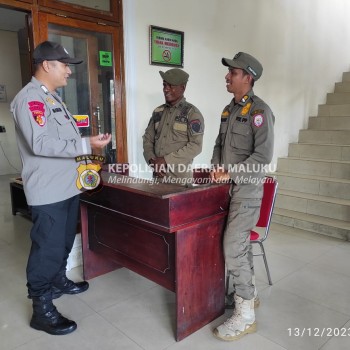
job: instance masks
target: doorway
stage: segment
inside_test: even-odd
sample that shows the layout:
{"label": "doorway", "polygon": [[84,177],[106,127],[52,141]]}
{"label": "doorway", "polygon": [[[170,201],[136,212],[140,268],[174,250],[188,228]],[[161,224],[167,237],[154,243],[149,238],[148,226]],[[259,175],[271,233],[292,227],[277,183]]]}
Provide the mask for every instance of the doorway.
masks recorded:
{"label": "doorway", "polygon": [[48,14],[40,13],[39,20],[41,24],[40,31],[40,41],[49,40],[57,42],[63,45],[71,55],[83,59],[83,64],[71,66],[72,73],[68,85],[60,89],[59,93],[75,118],[83,136],[89,136],[101,133],[111,133],[113,142],[107,145],[104,154],[107,163],[116,163],[121,159],[118,155],[123,148],[124,138],[118,137],[122,129],[121,92],[122,88],[121,77],[120,56],[121,58],[119,27],[103,26],[82,21],[67,19]]}

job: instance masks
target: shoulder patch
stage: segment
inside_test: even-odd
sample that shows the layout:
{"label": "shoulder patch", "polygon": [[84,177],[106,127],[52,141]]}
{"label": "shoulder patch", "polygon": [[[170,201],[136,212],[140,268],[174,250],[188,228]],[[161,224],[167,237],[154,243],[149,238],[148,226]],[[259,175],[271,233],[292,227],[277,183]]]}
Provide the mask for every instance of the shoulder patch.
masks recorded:
{"label": "shoulder patch", "polygon": [[226,122],[228,117],[229,117],[230,113],[229,108],[230,107],[226,106],[221,115],[221,122]]}
{"label": "shoulder patch", "polygon": [[39,101],[30,101],[29,103],[28,101],[28,106],[33,118],[38,125],[42,127],[43,126],[46,124],[45,110],[44,103],[43,103]]}
{"label": "shoulder patch", "polygon": [[203,133],[202,129],[202,125],[200,120],[199,119],[195,119],[190,122],[190,127],[193,135],[194,134],[199,134]]}
{"label": "shoulder patch", "polygon": [[258,127],[262,126],[264,122],[264,118],[262,114],[255,114],[253,118],[253,122],[256,127]]}
{"label": "shoulder patch", "polygon": [[227,118],[229,115],[230,114],[229,111],[224,111],[221,115],[222,118]]}

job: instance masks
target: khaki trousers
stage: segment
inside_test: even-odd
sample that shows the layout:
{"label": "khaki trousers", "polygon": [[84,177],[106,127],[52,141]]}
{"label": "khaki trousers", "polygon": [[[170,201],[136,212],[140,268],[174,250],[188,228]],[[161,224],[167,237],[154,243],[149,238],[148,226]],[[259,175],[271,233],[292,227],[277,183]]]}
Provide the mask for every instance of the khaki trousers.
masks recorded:
{"label": "khaki trousers", "polygon": [[232,194],[227,222],[224,234],[224,239],[223,244],[226,267],[233,278],[233,286],[237,295],[244,299],[249,300],[254,298],[254,286],[252,283],[252,277],[254,272],[253,263],[253,258],[252,249],[250,241],[250,232],[255,226],[259,218],[261,202],[261,198],[245,199],[247,198],[239,198],[239,189],[234,189]]}

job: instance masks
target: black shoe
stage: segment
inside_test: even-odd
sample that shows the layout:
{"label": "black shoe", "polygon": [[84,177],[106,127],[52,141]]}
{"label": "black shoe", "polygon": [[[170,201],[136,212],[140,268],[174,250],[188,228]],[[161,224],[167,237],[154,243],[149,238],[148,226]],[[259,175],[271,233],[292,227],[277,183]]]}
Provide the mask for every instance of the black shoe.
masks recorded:
{"label": "black shoe", "polygon": [[57,287],[52,286],[51,290],[52,292],[52,299],[57,299],[59,298],[64,294],[62,290],[61,292],[61,290],[56,288]]}
{"label": "black shoe", "polygon": [[77,282],[76,283],[66,278],[65,283],[61,284],[54,284],[51,289],[52,293],[52,297],[53,299],[57,299],[58,298],[64,294],[71,294],[69,295],[77,294],[81,293],[85,291],[89,288],[89,284],[87,281]]}
{"label": "black shoe", "polygon": [[64,317],[58,312],[56,308],[54,310],[43,315],[35,315],[34,313],[30,322],[30,326],[35,329],[40,330],[52,335],[63,335],[71,333],[78,328],[75,322]]}
{"label": "black shoe", "polygon": [[52,335],[63,335],[68,334],[72,332],[77,328],[77,324],[75,322],[64,317],[59,313],[54,305],[53,305],[50,292],[40,297],[33,297],[33,315],[29,325],[36,330],[40,330]]}

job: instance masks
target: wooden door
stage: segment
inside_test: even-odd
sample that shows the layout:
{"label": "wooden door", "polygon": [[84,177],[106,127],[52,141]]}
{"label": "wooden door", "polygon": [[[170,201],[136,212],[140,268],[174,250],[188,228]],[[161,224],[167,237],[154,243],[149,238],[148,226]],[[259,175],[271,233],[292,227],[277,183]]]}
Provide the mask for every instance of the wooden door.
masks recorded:
{"label": "wooden door", "polygon": [[67,49],[71,56],[82,58],[84,63],[71,66],[72,74],[67,86],[62,88],[58,91],[72,113],[76,117],[83,137],[107,132],[112,134],[112,141],[106,149],[105,154],[108,163],[126,162],[126,145],[125,118],[122,98],[124,94],[122,47],[122,37],[120,27],[110,26],[101,26],[94,23],[60,17],[44,13],[39,13],[40,30],[39,35],[40,41],[48,40],[60,43]]}

